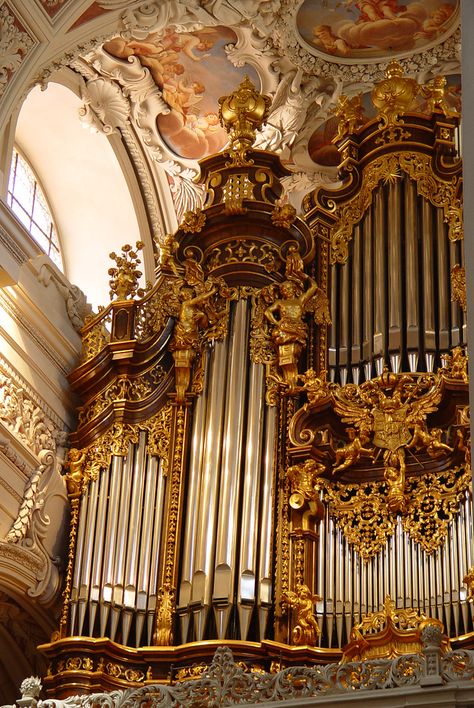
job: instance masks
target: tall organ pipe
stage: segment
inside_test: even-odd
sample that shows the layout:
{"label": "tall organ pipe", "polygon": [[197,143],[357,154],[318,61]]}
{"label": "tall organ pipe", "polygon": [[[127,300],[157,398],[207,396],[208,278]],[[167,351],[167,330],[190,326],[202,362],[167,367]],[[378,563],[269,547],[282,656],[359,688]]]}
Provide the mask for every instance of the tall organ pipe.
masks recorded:
{"label": "tall organ pipe", "polygon": [[102,587],[102,599],[100,611],[100,622],[101,636],[105,636],[106,626],[109,614],[112,598],[114,571],[114,551],[117,540],[118,520],[120,504],[120,498],[121,480],[123,468],[123,458],[113,456],[110,471],[110,496],[108,505],[105,538],[105,548]]}
{"label": "tall organ pipe", "polygon": [[236,565],[237,530],[239,522],[238,506],[239,502],[239,492],[242,470],[242,447],[245,417],[245,400],[247,365],[248,319],[248,302],[242,299],[237,302],[231,320],[229,340],[226,395],[224,419],[223,442],[220,483],[213,593],[218,639],[224,638],[232,603]]}
{"label": "tall organ pipe", "polygon": [[248,416],[246,436],[246,444],[243,495],[241,518],[241,539],[239,571],[238,600],[241,639],[246,639],[252,613],[255,603],[257,564],[259,501],[263,437],[264,407],[264,370],[262,364],[252,363],[250,368],[249,387]]}
{"label": "tall organ pipe", "polygon": [[216,342],[211,356],[210,379],[206,417],[206,431],[198,508],[198,519],[193,574],[191,600],[196,607],[195,614],[195,633],[198,640],[203,638],[208,609],[211,601],[212,585],[212,563],[214,555],[217,521],[217,508],[219,484],[219,474],[222,443],[222,431],[225,396],[225,387],[221,384],[225,379],[228,355],[228,343],[227,338],[223,341]]}
{"label": "tall organ pipe", "polygon": [[261,488],[260,535],[259,579],[258,588],[259,628],[261,640],[265,637],[269,610],[272,599],[272,566],[271,547],[273,483],[277,421],[277,407],[269,407],[266,411],[264,449],[263,473],[262,477]]}
{"label": "tall organ pipe", "polygon": [[178,606],[180,608],[181,636],[183,642],[187,639],[190,615],[189,606],[191,599],[192,582],[199,507],[198,503],[205,436],[209,359],[209,353],[206,351],[204,363],[204,383],[202,393],[196,400],[192,426],[192,437],[188,484],[187,503],[184,524],[185,528],[182,557],[181,577],[179,589]]}

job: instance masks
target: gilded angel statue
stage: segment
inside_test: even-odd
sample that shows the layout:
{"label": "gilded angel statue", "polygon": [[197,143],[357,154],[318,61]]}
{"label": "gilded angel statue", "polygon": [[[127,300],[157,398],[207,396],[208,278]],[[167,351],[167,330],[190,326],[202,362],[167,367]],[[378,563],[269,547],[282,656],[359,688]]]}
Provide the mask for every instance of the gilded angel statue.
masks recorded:
{"label": "gilded angel statue", "polygon": [[322,600],[320,596],[312,594],[308,586],[299,582],[295,587],[295,592],[287,591],[282,595],[282,602],[290,607],[294,608],[296,612],[296,624],[293,629],[293,640],[295,645],[305,645],[314,646],[320,633],[320,629],[314,615],[314,603]]}

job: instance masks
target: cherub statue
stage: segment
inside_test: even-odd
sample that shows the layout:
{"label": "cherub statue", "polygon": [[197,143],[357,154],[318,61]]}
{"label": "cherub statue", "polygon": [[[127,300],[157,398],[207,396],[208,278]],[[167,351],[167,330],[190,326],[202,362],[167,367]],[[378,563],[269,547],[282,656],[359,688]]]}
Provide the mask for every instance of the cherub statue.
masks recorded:
{"label": "cherub statue", "polygon": [[405,461],[405,454],[403,448],[395,450],[386,450],[383,457],[384,463],[384,478],[388,486],[388,504],[389,510],[393,513],[404,512],[406,507],[405,493],[405,472],[406,468]]}
{"label": "cherub statue", "polygon": [[64,468],[66,471],[66,483],[69,496],[81,493],[84,476],[84,472],[83,467],[86,456],[86,451],[75,448],[70,448],[68,452],[67,458],[64,464]]}
{"label": "cherub statue", "polygon": [[413,436],[410,442],[407,446],[408,449],[420,449],[425,448],[427,453],[433,458],[439,457],[444,452],[453,452],[453,448],[441,441],[442,431],[440,428],[433,428],[430,432],[422,421],[419,420],[415,422],[413,429]]}
{"label": "cherub statue", "polygon": [[358,436],[355,428],[350,427],[346,429],[350,442],[346,445],[336,450],[335,466],[333,469],[333,474],[343,471],[356,463],[360,459],[361,455],[373,455],[373,449],[364,447],[362,443],[367,441],[366,437]]}
{"label": "cherub statue", "polygon": [[175,327],[173,341],[171,346],[172,350],[192,349],[197,350],[199,346],[199,329],[207,327],[208,323],[208,318],[204,310],[199,307],[212,298],[217,291],[217,287],[213,287],[209,290],[195,295],[192,287],[182,287],[180,291],[181,303],[177,321]]}
{"label": "cherub statue", "polygon": [[307,398],[307,402],[304,407],[306,409],[316,406],[320,401],[326,399],[330,394],[329,385],[327,379],[327,369],[322,369],[319,376],[313,368],[310,368],[303,374],[297,376],[303,382],[302,389],[306,392]]}
{"label": "cherub statue", "polygon": [[325,470],[325,466],[317,462],[313,459],[308,459],[303,463],[292,466],[288,468],[287,475],[291,485],[290,507],[297,509],[302,507],[305,501],[314,501],[317,497],[317,492],[315,488],[316,480]]}
{"label": "cherub statue", "polygon": [[426,85],[421,87],[421,93],[427,100],[427,109],[428,113],[434,113],[435,108],[439,108],[445,115],[449,115],[452,112],[446,100],[447,89],[446,91],[447,82],[446,77],[439,74]]}
{"label": "cherub statue", "polygon": [[307,585],[298,582],[294,592],[288,591],[282,594],[282,602],[296,610],[296,624],[293,629],[293,642],[297,645],[305,645],[314,646],[320,633],[320,629],[314,615],[314,603],[319,601],[323,598],[317,595],[313,595]]}
{"label": "cherub statue", "polygon": [[364,118],[363,111],[363,107],[361,101],[361,96],[357,95],[350,98],[345,95],[341,95],[338,101],[338,104],[335,110],[335,113],[339,120],[338,127],[337,138],[338,140],[342,139],[345,135],[353,133],[363,122]]}

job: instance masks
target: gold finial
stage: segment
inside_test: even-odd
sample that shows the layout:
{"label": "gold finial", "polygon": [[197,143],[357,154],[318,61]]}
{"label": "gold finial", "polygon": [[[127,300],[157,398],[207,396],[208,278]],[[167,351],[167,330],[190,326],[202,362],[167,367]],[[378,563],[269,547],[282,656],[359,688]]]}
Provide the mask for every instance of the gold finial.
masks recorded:
{"label": "gold finial", "polygon": [[245,153],[252,145],[255,139],[256,131],[266,120],[271,102],[270,97],[259,93],[247,75],[245,75],[238,89],[229,95],[219,98],[219,115],[221,123],[229,133],[230,141],[230,151],[233,161],[238,164],[245,161]]}
{"label": "gold finial", "polygon": [[375,107],[379,109],[379,114],[382,120],[382,126],[394,125],[401,122],[399,116],[413,107],[415,99],[420,91],[420,87],[416,80],[403,76],[403,69],[398,62],[393,61],[388,64],[385,73],[385,79],[375,86],[372,92],[372,100]]}
{"label": "gold finial", "polygon": [[135,295],[141,296],[146,292],[138,286],[138,280],[142,274],[137,268],[141,261],[138,257],[137,251],[142,250],[145,245],[139,241],[136,244],[136,252],[132,250],[132,246],[127,244],[122,247],[122,255],[118,255],[114,252],[110,253],[109,257],[116,263],[116,267],[110,268],[107,273],[112,277],[109,282],[111,299],[115,295],[117,300],[124,300]]}

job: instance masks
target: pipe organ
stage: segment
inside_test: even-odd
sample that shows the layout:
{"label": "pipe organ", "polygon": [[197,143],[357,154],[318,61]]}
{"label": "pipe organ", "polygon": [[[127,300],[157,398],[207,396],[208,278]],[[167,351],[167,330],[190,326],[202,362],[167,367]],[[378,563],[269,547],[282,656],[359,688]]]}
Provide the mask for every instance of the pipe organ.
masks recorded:
{"label": "pipe organ", "polygon": [[[280,178],[288,173],[276,155],[252,148],[256,130],[265,120],[269,102],[246,78],[234,93],[220,100],[221,119],[229,134],[229,148],[200,162],[206,200],[202,209],[186,213],[177,232],[161,241],[156,282],[145,291],[138,290],[140,244],[125,247],[111,270],[111,303],[83,328],[83,360],[69,379],[83,401],[65,468],[71,507],[71,530],[63,609],[57,634],[43,649],[51,661],[45,687],[56,696],[196,675],[189,666],[208,662],[218,644],[230,645],[239,659],[255,670],[298,663],[344,662],[371,641],[370,618],[395,611],[417,617],[416,624],[397,628],[419,641],[421,624],[437,621],[455,646],[470,647],[474,637],[469,599],[474,590],[470,444],[461,211],[461,165],[455,146],[458,116],[446,113],[434,88],[422,87],[431,113],[417,113],[416,97],[421,88],[393,63],[372,96],[378,117],[364,124],[359,97],[341,101],[337,142],[341,156],[340,181],[335,189],[321,188],[305,196],[302,216],[282,197]],[[377,656],[390,656],[399,649],[378,639]]]}

